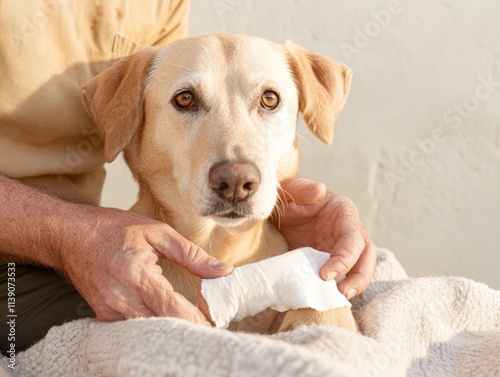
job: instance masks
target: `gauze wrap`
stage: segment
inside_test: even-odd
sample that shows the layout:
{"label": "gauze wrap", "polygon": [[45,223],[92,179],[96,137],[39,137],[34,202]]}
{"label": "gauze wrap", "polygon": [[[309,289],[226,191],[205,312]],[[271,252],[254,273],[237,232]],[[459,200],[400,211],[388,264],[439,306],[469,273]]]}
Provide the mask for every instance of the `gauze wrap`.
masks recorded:
{"label": "gauze wrap", "polygon": [[202,279],[201,288],[201,294],[207,303],[212,321],[220,328],[227,328],[232,320],[240,321],[248,316],[254,315],[268,308],[282,312],[290,309],[309,308],[321,311],[352,305],[338,290],[336,280],[324,281],[319,275],[320,267],[329,259],[330,254],[310,248],[300,248],[259,262],[235,268],[231,274],[224,277],[212,279]]}

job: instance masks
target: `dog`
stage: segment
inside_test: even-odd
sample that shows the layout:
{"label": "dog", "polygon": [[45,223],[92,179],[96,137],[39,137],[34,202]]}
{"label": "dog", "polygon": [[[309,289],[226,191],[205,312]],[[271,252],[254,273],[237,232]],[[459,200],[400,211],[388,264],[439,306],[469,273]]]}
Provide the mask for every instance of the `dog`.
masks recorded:
{"label": "dog", "polygon": [[[290,247],[269,218],[277,201],[280,183],[297,175],[298,165],[296,125],[299,110],[310,131],[324,143],[332,144],[334,123],[346,100],[350,86],[351,70],[343,64],[289,42],[278,44],[259,38],[237,35],[222,34],[187,38],[159,48],[146,48],[121,60],[84,84],[81,91],[84,107],[103,135],[105,161],[112,162],[121,150],[140,188],[138,200],[130,211],[167,223],[182,235],[219,260],[238,266],[262,260],[288,251]],[[322,312],[306,309],[292,310],[279,314],[271,309],[233,325],[233,329],[263,333],[285,331],[304,324],[319,324],[356,330],[356,324],[349,309],[345,307]],[[196,305],[200,279],[176,264],[161,260],[164,274],[176,290]]]}

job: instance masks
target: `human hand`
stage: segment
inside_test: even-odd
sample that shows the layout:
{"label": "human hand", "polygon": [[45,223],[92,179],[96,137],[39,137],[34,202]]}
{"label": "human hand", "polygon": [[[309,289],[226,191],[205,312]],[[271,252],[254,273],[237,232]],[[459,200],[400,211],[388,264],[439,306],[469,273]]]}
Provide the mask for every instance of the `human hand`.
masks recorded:
{"label": "human hand", "polygon": [[376,261],[376,251],[367,231],[360,221],[356,206],[347,197],[327,193],[324,183],[298,178],[285,181],[281,184],[280,199],[273,215],[274,222],[293,249],[307,246],[330,253],[332,257],[320,268],[320,276],[326,281],[342,275],[346,275],[346,279],[338,284],[338,289],[349,299],[367,289],[373,275]]}
{"label": "human hand", "polygon": [[69,220],[61,233],[63,237],[60,246],[64,272],[95,312],[100,321],[113,321],[136,317],[164,316],[179,317],[190,321],[209,324],[204,315],[182,295],[174,291],[173,287],[163,275],[161,267],[156,264],[159,258],[165,258],[184,267],[193,274],[207,279],[226,275],[232,271],[232,265],[221,263],[187,240],[166,224],[129,212],[115,209],[80,206],[78,215],[68,214]]}

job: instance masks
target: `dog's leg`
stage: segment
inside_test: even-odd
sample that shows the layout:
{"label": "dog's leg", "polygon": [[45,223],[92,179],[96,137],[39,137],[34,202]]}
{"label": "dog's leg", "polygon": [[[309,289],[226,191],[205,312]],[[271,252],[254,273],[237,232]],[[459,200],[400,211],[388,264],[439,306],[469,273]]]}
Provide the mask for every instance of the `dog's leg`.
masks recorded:
{"label": "dog's leg", "polygon": [[356,332],[358,331],[358,327],[351,312],[349,307],[345,306],[346,307],[337,308],[321,312],[315,310],[310,308],[291,310],[279,314],[271,325],[268,331],[270,334],[278,332],[288,331],[293,329],[302,325],[319,325],[344,328]]}

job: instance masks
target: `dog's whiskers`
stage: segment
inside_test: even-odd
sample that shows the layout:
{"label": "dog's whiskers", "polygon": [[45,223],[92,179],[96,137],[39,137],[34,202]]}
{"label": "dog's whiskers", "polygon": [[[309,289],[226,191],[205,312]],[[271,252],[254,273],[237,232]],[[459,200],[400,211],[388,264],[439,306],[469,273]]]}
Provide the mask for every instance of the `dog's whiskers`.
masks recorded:
{"label": "dog's whiskers", "polygon": [[[281,195],[278,195],[277,202],[277,206],[276,204],[275,209],[271,214],[271,219],[273,219],[275,215],[278,223],[278,228],[280,228],[281,224],[281,219],[285,214],[285,210],[288,205],[288,201],[285,201]],[[290,194],[285,191],[281,186],[278,186],[278,190],[280,190],[286,194],[288,194],[292,200],[294,200],[293,199]]]}
{"label": "dog's whiskers", "polygon": [[279,190],[287,196],[290,199],[285,202],[281,196],[278,197],[281,202],[282,202],[284,206],[288,206],[288,203],[291,202],[294,204],[296,204],[296,203],[292,195],[286,190],[281,186],[278,186],[278,190]]}
{"label": "dog's whiskers", "polygon": [[274,222],[276,221],[273,219],[276,219],[277,223],[277,228],[280,229],[281,225],[281,216],[282,216],[279,212],[280,210],[277,206],[275,210],[275,211],[272,212],[270,216],[270,219]]}
{"label": "dog's whiskers", "polygon": [[310,141],[298,133],[296,131],[295,135],[304,141],[316,151],[317,149]]}

